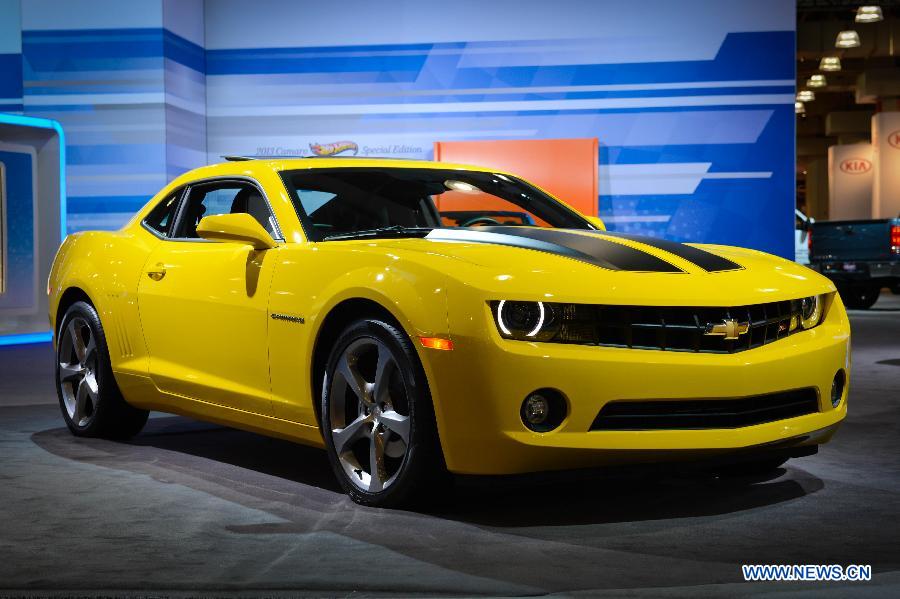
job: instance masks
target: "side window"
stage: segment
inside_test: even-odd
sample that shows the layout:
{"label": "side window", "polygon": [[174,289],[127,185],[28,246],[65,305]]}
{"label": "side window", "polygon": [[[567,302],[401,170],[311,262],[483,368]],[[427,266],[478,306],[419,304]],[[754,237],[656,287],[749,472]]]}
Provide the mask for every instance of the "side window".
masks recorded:
{"label": "side window", "polygon": [[274,238],[280,238],[278,227],[265,199],[256,187],[248,183],[230,181],[226,182],[202,184],[191,187],[179,221],[177,238],[197,238],[196,229],[201,219],[207,216],[237,213],[245,213],[255,218],[264,229]]}
{"label": "side window", "polygon": [[170,230],[175,217],[176,212],[183,189],[179,189],[154,207],[144,220],[144,224],[164,237],[169,236]]}

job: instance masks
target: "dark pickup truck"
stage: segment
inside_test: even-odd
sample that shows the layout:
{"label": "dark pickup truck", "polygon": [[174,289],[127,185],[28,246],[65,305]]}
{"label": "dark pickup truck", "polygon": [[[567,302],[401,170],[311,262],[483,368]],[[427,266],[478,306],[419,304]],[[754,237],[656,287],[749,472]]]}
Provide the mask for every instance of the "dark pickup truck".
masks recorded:
{"label": "dark pickup truck", "polygon": [[834,281],[846,306],[855,309],[868,309],[876,302],[883,288],[889,288],[895,293],[900,293],[900,218],[895,219],[840,221],[819,221],[811,225],[810,266]]}

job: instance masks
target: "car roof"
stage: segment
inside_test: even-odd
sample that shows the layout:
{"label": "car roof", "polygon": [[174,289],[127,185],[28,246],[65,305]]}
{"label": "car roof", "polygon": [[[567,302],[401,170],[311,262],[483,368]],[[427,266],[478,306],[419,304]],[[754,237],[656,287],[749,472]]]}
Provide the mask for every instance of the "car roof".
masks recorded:
{"label": "car roof", "polygon": [[409,168],[463,170],[483,172],[493,172],[510,175],[504,171],[481,166],[431,161],[374,157],[228,157],[227,161],[197,168],[182,174],[177,178],[180,183],[210,177],[235,176],[248,176],[264,171],[273,171],[278,172],[291,170],[344,168],[353,167],[380,168]]}

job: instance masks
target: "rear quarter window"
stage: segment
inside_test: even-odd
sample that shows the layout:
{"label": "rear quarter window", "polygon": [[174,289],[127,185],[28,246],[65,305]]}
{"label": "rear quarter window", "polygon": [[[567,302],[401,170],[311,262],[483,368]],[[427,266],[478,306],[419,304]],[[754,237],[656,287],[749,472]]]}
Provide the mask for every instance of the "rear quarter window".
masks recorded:
{"label": "rear quarter window", "polygon": [[143,222],[146,226],[164,237],[168,237],[174,220],[182,190],[178,190],[159,203],[146,217]]}

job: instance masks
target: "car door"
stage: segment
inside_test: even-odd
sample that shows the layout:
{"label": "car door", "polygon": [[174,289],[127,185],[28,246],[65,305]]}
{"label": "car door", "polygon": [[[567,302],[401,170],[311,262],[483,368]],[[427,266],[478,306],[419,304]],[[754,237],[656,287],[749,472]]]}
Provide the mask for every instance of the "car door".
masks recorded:
{"label": "car door", "polygon": [[197,237],[196,227],[204,216],[240,212],[249,213],[277,240],[281,239],[279,228],[263,192],[256,184],[247,180],[228,179],[200,182],[187,187],[171,235],[156,247],[146,263],[139,285],[139,307],[143,331],[148,346],[150,376],[161,391],[239,410],[267,415],[272,415],[267,348],[267,313],[269,289],[278,248],[257,251],[248,245],[207,241]]}

